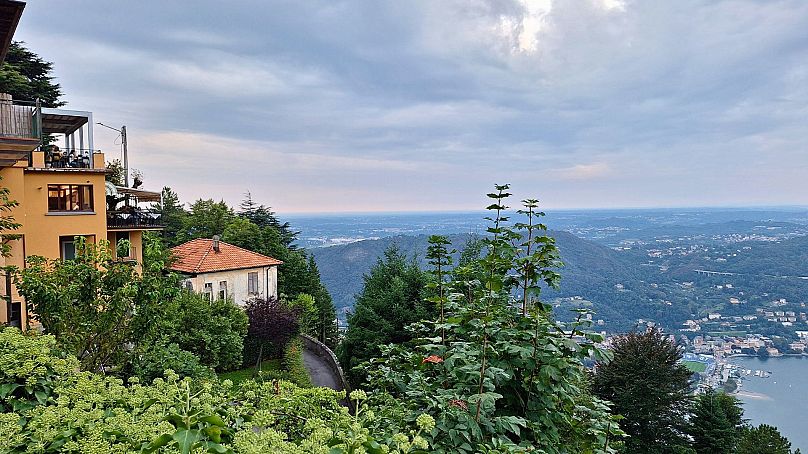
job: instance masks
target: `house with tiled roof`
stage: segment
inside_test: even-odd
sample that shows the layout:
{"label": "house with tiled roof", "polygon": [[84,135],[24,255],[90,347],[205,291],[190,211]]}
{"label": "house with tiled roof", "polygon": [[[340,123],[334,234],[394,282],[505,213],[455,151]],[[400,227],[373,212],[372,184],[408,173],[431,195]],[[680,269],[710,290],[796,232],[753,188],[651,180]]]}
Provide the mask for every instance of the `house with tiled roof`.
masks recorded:
{"label": "house with tiled roof", "polygon": [[174,259],[171,269],[185,276],[184,284],[187,289],[204,294],[211,299],[230,299],[241,306],[250,299],[277,297],[278,268],[283,262],[274,258],[241,248],[222,241],[217,237],[210,239],[196,239],[172,248]]}

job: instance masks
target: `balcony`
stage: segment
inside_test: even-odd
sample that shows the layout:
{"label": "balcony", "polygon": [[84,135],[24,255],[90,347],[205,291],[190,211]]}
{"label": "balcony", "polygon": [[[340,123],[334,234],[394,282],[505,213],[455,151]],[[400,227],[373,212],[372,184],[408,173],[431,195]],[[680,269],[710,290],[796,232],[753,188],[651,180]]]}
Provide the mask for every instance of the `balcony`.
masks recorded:
{"label": "balcony", "polygon": [[106,187],[107,209],[107,230],[158,230],[164,228],[159,212],[153,209],[138,206],[143,203],[161,203],[161,193],[119,186],[107,183]]}
{"label": "balcony", "polygon": [[[67,169],[94,169],[93,156],[96,151],[93,147],[93,117],[91,112],[40,107],[39,102],[13,101],[10,95],[0,93],[0,168],[14,165],[19,161],[28,158],[28,167],[37,167]],[[38,149],[44,152],[44,162],[34,163],[31,152]]]}
{"label": "balcony", "polygon": [[0,168],[14,165],[18,161],[27,157],[29,153],[40,145],[40,138],[36,128],[35,113],[37,111],[36,106],[13,104],[10,95],[0,93]]}

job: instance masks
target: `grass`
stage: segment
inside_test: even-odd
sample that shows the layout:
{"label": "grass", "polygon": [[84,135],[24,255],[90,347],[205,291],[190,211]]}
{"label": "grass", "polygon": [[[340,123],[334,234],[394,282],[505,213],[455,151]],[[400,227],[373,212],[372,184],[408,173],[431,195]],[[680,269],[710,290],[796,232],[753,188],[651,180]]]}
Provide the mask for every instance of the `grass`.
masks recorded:
{"label": "grass", "polygon": [[[256,377],[256,371],[254,366],[253,366],[239,370],[217,374],[221,380],[230,379],[234,384],[238,384],[244,381],[252,379]],[[282,363],[280,359],[271,359],[262,362],[260,366],[260,371],[271,372],[283,372]]]}
{"label": "grass", "polygon": [[702,373],[706,370],[707,364],[703,362],[697,361],[682,361],[682,363],[686,368],[692,372],[698,373]]}
{"label": "grass", "polygon": [[[313,385],[304,364],[302,353],[303,349],[302,343],[298,338],[288,343],[285,349],[283,358],[266,360],[261,363],[260,370],[264,379],[277,379],[289,381],[296,384],[301,387],[312,387]],[[239,370],[217,374],[221,380],[230,379],[235,386],[247,380],[259,378],[254,366]]]}

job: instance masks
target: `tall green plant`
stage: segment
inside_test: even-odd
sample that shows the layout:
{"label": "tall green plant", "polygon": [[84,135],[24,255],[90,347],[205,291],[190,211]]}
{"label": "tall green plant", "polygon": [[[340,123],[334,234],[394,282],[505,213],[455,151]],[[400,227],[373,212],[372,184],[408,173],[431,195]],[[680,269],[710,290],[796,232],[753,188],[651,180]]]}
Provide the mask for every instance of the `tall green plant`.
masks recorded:
{"label": "tall green plant", "polygon": [[[438,452],[518,451],[536,448],[551,453],[574,452],[614,452],[614,438],[621,433],[605,402],[591,395],[583,359],[603,354],[593,346],[601,336],[582,331],[585,325],[567,327],[553,320],[538,298],[540,285],[557,285],[559,260],[553,241],[540,233],[543,226],[535,221],[541,214],[532,200],[524,201],[527,223],[512,225],[507,214],[508,185],[499,185],[491,195],[489,236],[482,240],[484,253],[467,259],[452,271],[453,280],[447,282],[443,318],[410,326],[413,342],[385,347],[380,358],[373,361],[371,383],[377,398],[386,394],[401,398],[412,420],[417,412],[425,411],[436,419],[436,425],[429,438]],[[433,238],[432,260],[435,264],[444,255],[445,240]]]}

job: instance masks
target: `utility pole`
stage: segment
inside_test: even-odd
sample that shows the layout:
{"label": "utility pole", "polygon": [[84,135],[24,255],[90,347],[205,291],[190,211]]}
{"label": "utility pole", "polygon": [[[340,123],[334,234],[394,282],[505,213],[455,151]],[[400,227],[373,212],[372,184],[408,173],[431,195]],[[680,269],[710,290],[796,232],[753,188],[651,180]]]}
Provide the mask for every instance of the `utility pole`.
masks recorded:
{"label": "utility pole", "polygon": [[121,126],[121,129],[114,128],[105,124],[99,122],[95,124],[97,124],[117,132],[121,135],[123,155],[123,162],[125,181],[125,187],[129,188],[129,173],[128,156],[128,152],[127,135],[126,126]]}
{"label": "utility pole", "polygon": [[127,137],[127,133],[125,125],[121,127],[121,131],[123,154],[123,163],[125,171],[125,185],[128,189],[129,185],[129,171],[128,158]]}

